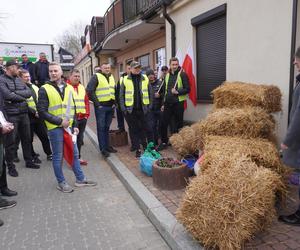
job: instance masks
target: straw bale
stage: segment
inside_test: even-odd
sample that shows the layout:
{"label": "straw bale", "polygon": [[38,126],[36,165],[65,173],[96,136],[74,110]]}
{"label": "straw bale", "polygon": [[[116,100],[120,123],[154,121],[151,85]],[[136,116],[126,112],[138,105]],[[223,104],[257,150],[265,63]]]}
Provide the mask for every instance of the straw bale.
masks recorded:
{"label": "straw bale", "polygon": [[172,146],[177,153],[183,156],[190,154],[198,153],[197,152],[199,148],[198,143],[198,138],[196,134],[195,135],[196,130],[195,128],[196,124],[195,124],[191,126],[186,126],[180,130],[180,132],[171,136],[170,139]]}
{"label": "straw bale", "polygon": [[236,109],[222,108],[224,109],[219,109],[211,113],[199,124],[197,134],[206,135],[219,135],[234,136],[238,136],[242,138],[260,138],[273,139],[273,134],[275,127],[275,123],[274,118],[263,110],[259,108],[244,108]]}
{"label": "straw bale", "polygon": [[263,109],[268,113],[282,111],[281,103],[282,95],[280,90],[277,86],[256,84],[240,82],[224,82],[221,86],[212,91],[214,99],[214,108],[224,108],[226,107],[231,108],[254,107],[259,107]]}
{"label": "straw bale", "polygon": [[216,110],[208,115],[206,118],[199,122],[194,124],[188,129],[184,128],[177,134],[174,135],[169,139],[175,151],[181,155],[190,154],[194,153],[198,150],[203,148],[203,142],[202,144],[203,137],[208,135],[231,136],[235,136],[243,138],[264,138],[269,140],[276,144],[276,138],[274,134],[275,124],[274,118],[263,110],[259,108],[253,108],[233,109],[225,108]]}
{"label": "straw bale", "polygon": [[201,167],[201,171],[204,171],[212,166],[212,159],[221,158],[225,159],[227,157],[238,157],[244,155],[248,157],[259,166],[265,167],[277,172],[279,174],[284,177],[287,173],[287,169],[281,162],[279,153],[275,145],[267,140],[258,138],[252,139],[244,139],[236,137],[220,136],[208,136],[204,138],[204,149],[205,155],[203,163]]}
{"label": "straw bale", "polygon": [[[221,161],[218,159],[214,163],[214,167],[207,169],[204,174],[196,177],[188,187],[176,215],[178,220],[182,223],[195,239],[199,241],[206,247],[219,247],[220,250],[230,250],[241,249],[245,241],[251,239],[254,234],[265,229],[276,217],[275,203],[276,197],[276,192],[284,189],[284,186],[279,175],[273,171],[265,168],[259,167],[246,156],[236,158],[231,158],[231,162]],[[223,164],[230,164],[230,167],[224,167]]]}

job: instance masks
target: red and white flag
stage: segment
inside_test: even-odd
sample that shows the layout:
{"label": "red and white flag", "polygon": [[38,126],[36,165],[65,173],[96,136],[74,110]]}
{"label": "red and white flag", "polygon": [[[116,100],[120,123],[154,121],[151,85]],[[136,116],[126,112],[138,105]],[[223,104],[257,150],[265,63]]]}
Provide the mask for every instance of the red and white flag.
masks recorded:
{"label": "red and white flag", "polygon": [[64,129],[63,132],[63,156],[66,161],[68,164],[71,169],[73,167],[74,159],[74,145],[72,139],[72,135],[69,130]]}
{"label": "red and white flag", "polygon": [[192,102],[195,107],[197,104],[197,100],[196,85],[195,76],[193,68],[194,64],[193,65],[194,59],[194,57],[192,45],[190,44],[189,48],[188,49],[183,62],[182,67],[187,75],[189,80],[190,89],[189,98]]}

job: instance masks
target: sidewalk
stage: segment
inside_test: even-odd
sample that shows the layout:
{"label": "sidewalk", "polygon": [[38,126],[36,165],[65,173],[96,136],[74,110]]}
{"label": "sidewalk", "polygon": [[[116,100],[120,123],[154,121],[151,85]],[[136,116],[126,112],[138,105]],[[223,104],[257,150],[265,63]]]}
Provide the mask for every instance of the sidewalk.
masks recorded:
{"label": "sidewalk", "polygon": [[[271,249],[280,250],[300,249],[300,227],[292,227],[275,221],[269,229],[268,231],[259,234],[254,237],[255,238],[246,244],[245,249],[256,249],[267,250]],[[178,207],[185,190],[168,191],[160,190],[153,185],[152,178],[147,176],[140,172],[139,167],[139,162],[134,153],[130,152],[129,147],[131,146],[117,147],[118,152],[116,155],[125,165],[131,173],[135,175],[152,194],[174,215]],[[298,200],[296,187],[291,187],[290,198],[288,201],[287,208],[281,213],[288,214],[294,211],[297,207],[296,201]],[[91,117],[89,118],[88,125],[91,130],[96,134],[96,124],[93,110],[93,106],[91,103]],[[162,151],[164,156],[174,156],[177,154],[171,149]],[[117,129],[116,120],[114,118],[110,129]]]}

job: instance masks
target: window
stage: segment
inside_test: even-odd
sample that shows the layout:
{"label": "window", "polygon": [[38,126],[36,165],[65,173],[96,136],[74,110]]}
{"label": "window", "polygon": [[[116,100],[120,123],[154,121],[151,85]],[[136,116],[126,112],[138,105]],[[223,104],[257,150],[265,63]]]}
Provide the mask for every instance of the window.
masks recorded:
{"label": "window", "polygon": [[150,57],[148,53],[147,55],[145,55],[138,57],[138,61],[142,66],[142,71],[145,72],[146,72],[146,70],[150,69]]}
{"label": "window", "polygon": [[157,70],[162,66],[166,65],[166,59],[165,52],[165,48],[161,48],[159,49],[158,49],[154,51],[155,55],[155,69]]}
{"label": "window", "polygon": [[211,91],[213,90],[226,80],[226,5],[223,5],[192,19],[192,25],[194,25],[196,29],[197,67],[197,98],[201,101],[211,101]]}
{"label": "window", "polygon": [[119,74],[122,74],[124,69],[123,64],[124,63],[120,63],[119,66]]}

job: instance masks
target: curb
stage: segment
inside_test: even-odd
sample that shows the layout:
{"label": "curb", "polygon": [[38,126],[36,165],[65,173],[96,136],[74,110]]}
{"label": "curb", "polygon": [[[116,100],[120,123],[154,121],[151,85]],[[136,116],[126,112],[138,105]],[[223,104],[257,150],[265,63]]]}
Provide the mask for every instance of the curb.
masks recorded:
{"label": "curb", "polygon": [[[199,243],[194,240],[185,229],[167,209],[163,205],[141,182],[136,176],[130,172],[127,168],[119,159],[115,154],[110,155],[106,160],[111,167],[114,172],[124,185],[145,214],[151,222],[156,228],[169,246],[172,249],[180,250],[181,249],[187,250],[192,249],[205,249],[199,245]],[[98,142],[97,135],[87,126],[85,131],[90,140],[98,150]]]}

